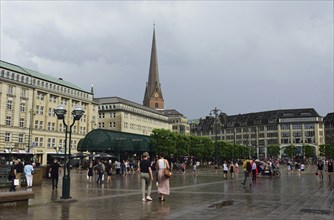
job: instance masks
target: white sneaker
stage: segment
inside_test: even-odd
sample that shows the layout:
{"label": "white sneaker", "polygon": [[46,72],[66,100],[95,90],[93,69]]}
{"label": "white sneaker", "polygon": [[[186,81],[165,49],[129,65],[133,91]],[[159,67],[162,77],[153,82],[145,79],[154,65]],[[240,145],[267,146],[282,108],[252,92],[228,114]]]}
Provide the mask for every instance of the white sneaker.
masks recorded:
{"label": "white sneaker", "polygon": [[141,199],[143,200],[141,201],[146,202],[146,199],[144,198]]}
{"label": "white sneaker", "polygon": [[148,197],[147,195],[146,200],[151,201],[152,201],[152,199],[149,195]]}

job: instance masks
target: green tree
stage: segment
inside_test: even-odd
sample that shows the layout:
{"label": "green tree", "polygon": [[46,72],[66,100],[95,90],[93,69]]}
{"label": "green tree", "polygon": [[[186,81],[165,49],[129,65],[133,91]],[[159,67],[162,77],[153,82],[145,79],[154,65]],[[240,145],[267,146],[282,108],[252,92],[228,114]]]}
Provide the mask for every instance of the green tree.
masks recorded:
{"label": "green tree", "polygon": [[204,149],[203,150],[203,157],[200,159],[204,159],[206,161],[210,160],[214,154],[214,145],[211,139],[206,137],[198,137],[202,140],[201,141],[203,144]]}
{"label": "green tree", "polygon": [[176,158],[177,160],[181,157],[184,156],[190,156],[190,141],[189,136],[183,135],[178,134],[177,136],[176,134]]}
{"label": "green tree", "polygon": [[154,152],[157,154],[162,153],[167,157],[172,154],[175,154],[176,152],[176,134],[173,132],[169,130],[163,129],[154,129],[151,134],[152,140],[151,142],[153,147],[152,147]]}
{"label": "green tree", "polygon": [[319,148],[320,156],[324,156],[326,159],[330,158],[334,158],[334,146],[332,146],[328,144],[323,144],[325,145],[320,145]]}
{"label": "green tree", "polygon": [[313,158],[315,155],[315,148],[313,146],[309,145],[303,145],[302,149],[303,153],[303,156],[306,158]]}
{"label": "green tree", "polygon": [[286,146],[286,147],[284,151],[285,154],[292,159],[297,155],[297,148],[296,146],[291,144],[292,145]]}
{"label": "green tree", "polygon": [[267,151],[268,157],[273,158],[277,158],[280,154],[280,146],[278,145],[270,145],[267,147]]}

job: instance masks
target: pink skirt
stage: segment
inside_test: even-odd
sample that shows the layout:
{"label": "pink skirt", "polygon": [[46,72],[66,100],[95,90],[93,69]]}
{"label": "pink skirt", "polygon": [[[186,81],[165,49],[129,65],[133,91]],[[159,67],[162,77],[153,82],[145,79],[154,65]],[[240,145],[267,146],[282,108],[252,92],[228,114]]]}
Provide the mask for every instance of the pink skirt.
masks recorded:
{"label": "pink skirt", "polygon": [[164,170],[162,169],[158,171],[158,193],[160,193],[164,195],[169,195],[170,193],[169,178],[166,178],[164,175]]}

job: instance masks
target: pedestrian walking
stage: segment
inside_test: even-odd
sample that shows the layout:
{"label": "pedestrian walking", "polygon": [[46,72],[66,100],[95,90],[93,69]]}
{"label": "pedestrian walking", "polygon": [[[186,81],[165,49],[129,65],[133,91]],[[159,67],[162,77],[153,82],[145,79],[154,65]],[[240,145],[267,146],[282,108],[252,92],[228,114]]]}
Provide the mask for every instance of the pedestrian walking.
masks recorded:
{"label": "pedestrian walking", "polygon": [[92,182],[93,174],[93,161],[90,161],[88,168],[87,174],[87,178],[90,183]]}
{"label": "pedestrian walking", "polygon": [[256,173],[257,167],[255,159],[253,159],[252,166],[252,180],[255,181],[256,179]]}
{"label": "pedestrian walking", "polygon": [[17,158],[15,167],[16,171],[16,179],[18,179],[19,183],[18,187],[22,186],[21,185],[21,180],[22,176],[24,173],[24,166],[20,159],[18,159]]}
{"label": "pedestrian walking", "polygon": [[323,161],[318,161],[317,164],[317,169],[316,173],[318,173],[320,179],[323,180],[323,170],[324,166]]}
{"label": "pedestrian walking", "polygon": [[251,171],[252,173],[252,168],[251,161],[248,159],[243,162],[244,177],[244,181],[242,183],[244,186],[246,183],[247,179],[249,179],[250,186],[252,186],[252,182],[250,180],[250,176],[249,178]]}
{"label": "pedestrian walking", "polygon": [[305,167],[304,163],[301,163],[300,167],[301,169],[301,173],[302,175],[305,169]]}
{"label": "pedestrian walking", "polygon": [[115,163],[116,175],[120,175],[120,172],[121,166],[120,162],[116,160]]}
{"label": "pedestrian walking", "polygon": [[10,190],[9,190],[10,192],[15,191],[16,191],[16,186],[14,185],[14,181],[16,177],[16,167],[15,169],[17,161],[17,160],[14,159],[12,162],[11,168],[8,176],[8,180],[10,181]]}
{"label": "pedestrian walking", "polygon": [[27,162],[25,166],[24,167],[24,172],[26,179],[27,187],[30,188],[32,187],[33,179],[33,175],[34,169],[32,165],[31,166],[31,162]]}
{"label": "pedestrian walking", "polygon": [[235,173],[239,173],[239,168],[238,159],[235,164]]}
{"label": "pedestrian walking", "polygon": [[111,183],[112,168],[112,166],[109,162],[108,160],[105,165],[105,169],[107,176],[107,183]]}
{"label": "pedestrian walking", "polygon": [[234,179],[235,167],[233,161],[230,163],[229,170],[231,175],[231,179]]}
{"label": "pedestrian walking", "polygon": [[105,171],[105,167],[101,160],[100,160],[97,165],[94,166],[94,170],[95,170],[98,176],[96,182],[102,184],[103,180],[103,176]]}
{"label": "pedestrian walking", "polygon": [[165,201],[165,200],[164,196],[170,194],[170,190],[169,177],[166,177],[164,173],[164,169],[166,168],[170,169],[168,161],[165,159],[163,154],[160,154],[160,158],[157,162],[158,176],[158,192],[160,195],[159,200],[161,201]]}
{"label": "pedestrian walking", "polygon": [[224,160],[223,167],[223,179],[227,179],[228,167],[226,160]]}
{"label": "pedestrian walking", "polygon": [[[148,201],[152,201],[151,194],[151,187],[153,179],[153,174],[151,166],[151,162],[148,160],[149,156],[150,155],[146,152],[144,152],[142,158],[142,159],[140,162],[140,170],[141,182],[142,200],[143,202]],[[147,191],[147,196],[145,196],[146,194]]]}
{"label": "pedestrian walking", "polygon": [[333,162],[331,158],[328,162],[327,166],[327,170],[329,181],[333,180],[332,179],[333,173]]}
{"label": "pedestrian walking", "polygon": [[52,190],[57,189],[58,185],[58,181],[60,173],[61,173],[60,168],[60,166],[57,159],[54,159],[54,160],[50,167],[49,172],[49,176],[51,177],[52,181]]}

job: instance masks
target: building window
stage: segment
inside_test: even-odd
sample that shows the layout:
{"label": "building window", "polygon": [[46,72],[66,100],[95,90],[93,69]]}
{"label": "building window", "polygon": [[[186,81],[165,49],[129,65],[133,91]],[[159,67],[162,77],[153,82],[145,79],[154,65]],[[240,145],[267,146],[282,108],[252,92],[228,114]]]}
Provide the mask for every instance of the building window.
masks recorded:
{"label": "building window", "polygon": [[19,134],[19,143],[23,143],[24,141],[24,134]]}
{"label": "building window", "polygon": [[315,128],[314,124],[304,124],[304,129],[314,129]]}
{"label": "building window", "polygon": [[42,130],[43,128],[43,121],[40,121],[39,124],[39,129]]}
{"label": "building window", "polygon": [[155,108],[158,108],[159,107],[158,103],[155,103]]}
{"label": "building window", "polygon": [[37,92],[37,99],[42,100],[44,100],[45,96],[45,94],[41,92]]}
{"label": "building window", "polygon": [[68,102],[68,100],[64,98],[61,98],[61,105],[67,106]]}
{"label": "building window", "polygon": [[14,93],[14,87],[12,86],[8,86],[8,94],[13,95]]}
{"label": "building window", "polygon": [[25,103],[21,103],[20,106],[20,112],[25,112],[25,105],[26,107]]}
{"label": "building window", "polygon": [[267,126],[267,131],[277,130],[277,125],[270,125],[272,126]]}
{"label": "building window", "polygon": [[35,120],[35,127],[34,125],[35,129],[39,129],[38,128],[39,121],[37,120]]}
{"label": "building window", "polygon": [[27,90],[26,89],[22,89],[21,92],[21,97],[26,98],[27,94]]}
{"label": "building window", "polygon": [[51,122],[48,122],[48,130],[51,130]]}
{"label": "building window", "polygon": [[293,130],[301,130],[302,129],[302,125],[300,124],[293,124],[292,127]]}
{"label": "building window", "polygon": [[281,130],[290,130],[290,125],[288,124],[282,124],[284,125],[279,125],[281,126]]}
{"label": "building window", "polygon": [[7,100],[7,108],[8,110],[12,110],[12,109],[13,105],[12,107],[13,101],[11,100]]}
{"label": "building window", "polygon": [[57,97],[53,95],[50,95],[49,101],[53,103],[56,103],[57,99]]}
{"label": "building window", "polygon": [[11,137],[10,133],[6,132],[5,135],[5,142],[10,142],[10,135]]}
{"label": "building window", "polygon": [[24,128],[24,118],[20,118],[19,125],[20,128]]}
{"label": "building window", "polygon": [[11,116],[6,116],[6,126],[11,126]]}

